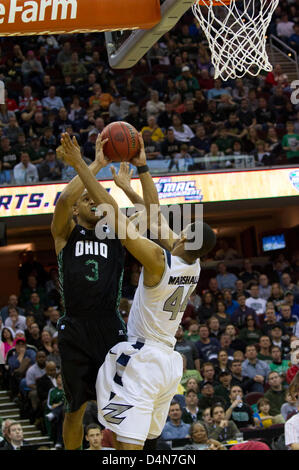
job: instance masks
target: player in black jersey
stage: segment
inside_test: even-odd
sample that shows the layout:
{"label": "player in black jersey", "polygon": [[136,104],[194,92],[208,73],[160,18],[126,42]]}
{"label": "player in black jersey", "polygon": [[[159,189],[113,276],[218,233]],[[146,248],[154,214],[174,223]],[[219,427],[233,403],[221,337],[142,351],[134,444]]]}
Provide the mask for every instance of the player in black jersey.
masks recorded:
{"label": "player in black jersey", "polygon": [[[96,400],[95,383],[99,367],[103,362],[107,353],[115,344],[126,339],[125,325],[118,312],[118,305],[120,298],[124,260],[124,253],[120,240],[105,238],[100,240],[96,237],[95,228],[99,220],[95,213],[95,205],[78,176],[76,176],[61,193],[56,205],[51,228],[58,260],[60,285],[64,306],[64,315],[59,322],[58,335],[61,358],[63,383],[67,402],[67,410],[65,414],[63,433],[65,448],[69,450],[81,448],[83,436],[83,417],[88,400]],[[89,167],[95,176],[102,166],[97,158]],[[63,149],[59,148],[56,153],[63,159]]]}

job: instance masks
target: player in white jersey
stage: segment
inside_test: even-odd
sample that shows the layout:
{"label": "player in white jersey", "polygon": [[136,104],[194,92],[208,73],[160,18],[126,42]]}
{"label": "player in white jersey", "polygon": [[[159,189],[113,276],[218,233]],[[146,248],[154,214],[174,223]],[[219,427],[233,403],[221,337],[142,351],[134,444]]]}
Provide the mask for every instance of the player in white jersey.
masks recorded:
{"label": "player in white jersey", "polygon": [[[174,336],[184,312],[188,300],[198,281],[200,270],[199,258],[209,252],[215,246],[215,234],[207,224],[197,221],[190,225],[178,236],[169,230],[169,236],[164,245],[168,250],[141,236],[126,216],[119,211],[116,202],[106,190],[96,180],[83,160],[77,146],[73,144],[67,134],[63,134],[62,141],[67,163],[73,165],[96,204],[109,204],[111,209],[106,210],[110,227],[115,223],[116,234],[125,233],[122,243],[143,266],[142,272],[129,317],[128,328],[128,342],[120,343],[111,349],[99,371],[96,385],[99,416],[99,421],[107,428],[111,429],[115,435],[118,449],[136,450],[142,449],[145,440],[158,437],[161,433],[166,421],[170,402],[175,393],[183,372],[181,356],[173,350],[175,342]],[[157,197],[156,190],[146,164],[143,142],[141,138],[142,149],[138,162],[138,171],[143,189],[144,200],[146,206]],[[202,230],[203,243],[200,249],[186,250],[185,244],[192,241],[195,230]],[[102,149],[105,141],[97,140],[97,158],[105,159]]]}

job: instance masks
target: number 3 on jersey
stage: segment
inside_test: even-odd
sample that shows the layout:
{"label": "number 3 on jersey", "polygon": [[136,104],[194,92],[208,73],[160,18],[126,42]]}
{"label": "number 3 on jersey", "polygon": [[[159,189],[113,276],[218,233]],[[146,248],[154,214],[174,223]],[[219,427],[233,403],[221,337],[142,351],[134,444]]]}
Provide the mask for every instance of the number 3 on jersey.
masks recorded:
{"label": "number 3 on jersey", "polygon": [[98,281],[99,277],[99,273],[98,262],[94,260],[87,260],[84,264],[88,266],[91,265],[91,277],[90,275],[86,275],[85,277],[88,281],[92,281],[94,282]]}
{"label": "number 3 on jersey", "polygon": [[165,302],[164,304],[163,311],[171,312],[172,314],[170,318],[170,320],[176,320],[177,316],[179,312],[184,312],[186,308],[189,298],[194,290],[195,286],[190,286],[188,291],[182,303],[182,300],[184,292],[184,287],[180,285],[175,291]]}

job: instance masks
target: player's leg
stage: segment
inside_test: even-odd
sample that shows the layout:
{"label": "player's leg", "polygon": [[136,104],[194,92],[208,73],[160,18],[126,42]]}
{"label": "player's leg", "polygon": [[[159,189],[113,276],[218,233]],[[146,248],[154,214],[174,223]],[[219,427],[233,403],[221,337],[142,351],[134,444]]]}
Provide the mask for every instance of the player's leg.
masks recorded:
{"label": "player's leg", "polygon": [[81,448],[83,440],[84,435],[83,422],[83,418],[87,404],[86,401],[76,412],[66,412],[65,414],[63,426],[63,435],[64,445],[66,450],[75,450]]}
{"label": "player's leg", "polygon": [[[149,372],[149,377],[143,374],[145,358],[143,354],[143,346],[138,343],[137,347],[129,343],[120,343],[110,351],[99,371],[96,383],[98,406],[98,418],[101,424],[111,430],[115,436],[115,448],[118,450],[142,450],[147,436],[152,417],[154,399],[151,398],[153,393],[156,395],[158,387],[155,383],[155,374]],[[139,347],[142,348],[140,352]]]}
{"label": "player's leg", "polygon": [[[117,450],[141,450],[144,448],[143,447],[142,443],[138,444],[130,443],[126,442],[122,442],[123,439],[125,439],[118,436],[113,432],[112,431],[112,436],[114,448]],[[119,440],[120,438],[121,440],[121,441]]]}

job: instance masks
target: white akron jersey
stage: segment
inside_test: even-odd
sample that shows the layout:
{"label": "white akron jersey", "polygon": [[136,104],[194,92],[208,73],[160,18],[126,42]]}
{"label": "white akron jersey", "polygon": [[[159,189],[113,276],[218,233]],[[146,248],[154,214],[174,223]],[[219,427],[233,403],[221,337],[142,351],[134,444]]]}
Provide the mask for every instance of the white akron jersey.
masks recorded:
{"label": "white akron jersey", "polygon": [[143,287],[143,272],[141,275],[129,316],[128,333],[128,341],[119,343],[110,350],[98,374],[96,385],[99,423],[112,431],[125,442],[131,442],[127,439],[132,439],[142,443],[148,438],[152,439],[160,435],[166,422],[170,403],[176,392],[182,376],[183,371],[182,356],[173,349],[175,342],[174,337],[190,295],[198,281],[200,270],[199,261],[191,265],[187,265],[179,257],[171,257],[169,253],[165,252],[165,271],[158,286],[151,288]]}
{"label": "white akron jersey", "polygon": [[144,286],[144,268],[142,270],[138,285],[131,308],[127,327],[128,331],[128,337],[144,338],[153,341],[163,342],[174,347],[176,342],[175,338],[175,334],[180,323],[190,296],[194,290],[199,280],[200,270],[200,263],[198,259],[191,265],[186,263],[180,258],[176,256],[171,256],[169,252],[164,251],[165,259],[165,270],[162,278],[159,284],[154,287],[148,287]]}

